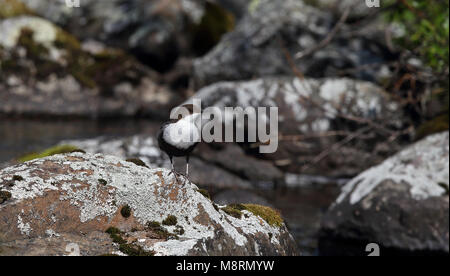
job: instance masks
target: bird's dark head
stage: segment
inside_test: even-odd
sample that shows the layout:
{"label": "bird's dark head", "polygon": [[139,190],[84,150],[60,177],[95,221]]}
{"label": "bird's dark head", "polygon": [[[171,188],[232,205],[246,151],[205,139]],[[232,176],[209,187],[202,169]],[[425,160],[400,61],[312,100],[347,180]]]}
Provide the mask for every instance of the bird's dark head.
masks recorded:
{"label": "bird's dark head", "polygon": [[193,104],[185,104],[174,108],[171,113],[171,122],[176,122],[188,116],[195,114],[200,114],[201,112],[201,107],[196,106]]}

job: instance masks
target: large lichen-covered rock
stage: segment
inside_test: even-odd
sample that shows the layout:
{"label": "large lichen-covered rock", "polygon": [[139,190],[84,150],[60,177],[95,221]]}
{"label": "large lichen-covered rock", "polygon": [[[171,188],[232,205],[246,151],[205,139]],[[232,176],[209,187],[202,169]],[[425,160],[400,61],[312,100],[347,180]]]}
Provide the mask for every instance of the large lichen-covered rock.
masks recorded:
{"label": "large lichen-covered rock", "polygon": [[[248,13],[236,26],[235,30],[226,35],[216,47],[206,55],[194,61],[194,76],[197,86],[201,87],[218,81],[233,80],[246,80],[258,77],[280,75],[293,75],[292,63],[308,77],[350,76],[354,78],[373,81],[380,79],[388,69],[384,64],[389,57],[388,52],[385,47],[366,38],[364,33],[356,36],[341,37],[337,36],[325,47],[313,51],[311,55],[300,58],[297,54],[307,49],[315,48],[331,31],[335,24],[332,14],[307,5],[303,1],[295,0],[274,1],[270,0],[251,1]],[[340,31],[346,32],[353,29],[344,25]]]}
{"label": "large lichen-covered rock", "polygon": [[[353,176],[370,167],[381,162],[390,155],[396,152],[399,147],[400,140],[392,141],[388,139],[396,130],[401,129],[407,120],[402,114],[401,107],[381,88],[369,82],[359,81],[345,78],[303,79],[289,77],[267,78],[238,82],[222,82],[203,88],[189,100],[200,99],[203,108],[211,106],[222,107],[278,107],[279,137],[278,150],[272,154],[265,154],[261,156],[272,160],[283,169],[295,173],[310,174],[326,176]],[[337,147],[336,144],[355,132],[368,127],[374,131],[368,136],[364,133]],[[317,159],[322,154],[323,158]]]}
{"label": "large lichen-covered rock", "polygon": [[361,255],[366,254],[365,245],[373,241],[381,247],[381,254],[449,254],[449,132],[444,132],[430,136],[408,147],[379,165],[372,168],[362,173],[348,183],[342,188],[342,192],[323,219],[320,237],[320,250],[322,254],[331,255],[340,254]]}
{"label": "large lichen-covered rock", "polygon": [[[214,190],[229,188],[251,189],[259,186],[259,184],[269,184],[274,185],[283,180],[283,173],[269,162],[246,155],[242,149],[234,144],[215,145],[215,149],[205,144],[201,144],[197,148],[190,159],[191,168],[190,177],[194,183],[203,187],[208,187]],[[72,145],[91,153],[99,153],[108,154],[124,158],[128,158],[132,157],[142,159],[149,167],[170,167],[170,161],[167,155],[160,150],[154,137],[142,135],[132,136],[133,137],[117,138],[100,137],[91,139],[62,141],[61,144],[67,144]],[[180,160],[175,160],[177,170],[181,172],[185,171],[185,159]]]}
{"label": "large lichen-covered rock", "polygon": [[177,99],[166,87],[158,85],[152,80],[156,78],[155,73],[147,69],[131,57],[119,50],[107,48],[102,46],[92,47],[92,43],[82,44],[72,36],[50,22],[42,18],[31,16],[20,16],[5,19],[0,21],[0,92],[0,102],[0,113],[6,114],[33,115],[38,114],[68,116],[88,116],[97,117],[114,115],[131,116],[138,114],[159,114],[167,112],[169,106]]}
{"label": "large lichen-covered rock", "polygon": [[[63,155],[57,155],[6,168],[0,171],[0,188],[12,195],[0,205],[0,254],[11,255],[62,255],[79,250],[80,255],[128,254],[132,255],[298,255],[295,243],[276,211],[255,205],[249,205],[239,211],[242,215],[239,219],[229,215],[223,210],[225,206],[217,206],[201,193],[195,185],[181,180],[177,182],[174,176],[166,169],[150,169],[111,156],[74,153]],[[17,180],[11,185],[13,178]]]}

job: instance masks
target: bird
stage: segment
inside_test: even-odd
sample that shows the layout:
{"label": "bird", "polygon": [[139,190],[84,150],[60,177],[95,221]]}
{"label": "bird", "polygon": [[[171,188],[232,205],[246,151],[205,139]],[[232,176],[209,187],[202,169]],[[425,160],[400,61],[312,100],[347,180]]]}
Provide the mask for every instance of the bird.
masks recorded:
{"label": "bird", "polygon": [[178,183],[178,175],[183,175],[175,171],[173,159],[175,157],[186,157],[186,170],[185,177],[190,183],[189,176],[189,161],[190,155],[199,142],[201,133],[199,124],[201,116],[201,113],[194,111],[194,106],[191,104],[186,104],[181,106],[181,108],[185,108],[188,112],[187,116],[180,116],[176,119],[172,119],[162,124],[157,136],[158,144],[159,148],[168,155],[171,163],[171,174],[173,173]]}

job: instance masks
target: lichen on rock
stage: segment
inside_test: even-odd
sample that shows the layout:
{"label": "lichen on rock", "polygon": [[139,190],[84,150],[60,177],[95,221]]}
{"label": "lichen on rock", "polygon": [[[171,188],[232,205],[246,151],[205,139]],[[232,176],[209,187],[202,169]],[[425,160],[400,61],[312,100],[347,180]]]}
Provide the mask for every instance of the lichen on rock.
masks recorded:
{"label": "lichen on rock", "polygon": [[343,187],[341,194],[324,216],[319,234],[319,251],[324,255],[360,255],[364,253],[360,250],[369,242],[374,242],[378,244],[383,255],[448,255],[449,251],[449,199],[448,195],[449,179],[449,134],[447,131],[429,136],[407,147],[382,163],[367,170],[354,178]]}
{"label": "lichen on rock", "polygon": [[[101,237],[102,243],[109,233],[113,239],[108,247],[129,255],[149,253],[159,255],[293,255],[297,254],[296,246],[284,224],[273,226],[262,218],[244,209],[244,216],[240,219],[232,217],[214,207],[212,202],[198,191],[196,185],[188,183],[180,183],[164,169],[151,169],[139,166],[116,157],[75,152],[67,154],[60,154],[30,161],[0,170],[0,179],[7,182],[15,175],[24,178],[11,187],[4,188],[11,196],[7,204],[0,205],[0,217],[5,223],[0,224],[0,232],[9,234],[2,238],[1,246],[10,244],[20,239],[29,239],[31,244],[43,242],[39,237],[46,237],[49,229],[60,235],[50,237],[59,241],[69,233],[75,236],[73,242],[87,238],[82,233]],[[122,216],[123,206],[127,206],[131,209],[128,217]],[[85,247],[90,249],[82,253],[86,255],[95,254],[91,247]],[[98,179],[106,180],[108,185],[103,185]],[[211,241],[222,246],[211,246]],[[113,250],[101,254],[113,253]],[[162,225],[156,222],[165,221]],[[39,219],[34,215],[39,213]]]}
{"label": "lichen on rock", "polygon": [[355,204],[369,194],[380,184],[387,179],[391,180],[397,183],[407,183],[410,187],[410,193],[412,197],[418,200],[430,197],[443,195],[447,190],[441,186],[449,186],[449,132],[443,132],[443,133],[432,135],[409,147],[390,158],[386,160],[381,164],[370,169],[362,173],[344,186],[341,194],[336,201],[337,204],[348,198],[351,204]]}

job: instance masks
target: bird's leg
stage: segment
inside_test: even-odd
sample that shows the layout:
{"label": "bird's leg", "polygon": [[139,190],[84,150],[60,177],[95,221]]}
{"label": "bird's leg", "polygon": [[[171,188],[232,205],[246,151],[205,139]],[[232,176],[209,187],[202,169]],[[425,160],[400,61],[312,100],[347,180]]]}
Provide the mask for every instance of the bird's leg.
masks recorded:
{"label": "bird's leg", "polygon": [[186,159],[186,178],[189,178],[189,156],[187,156]]}
{"label": "bird's leg", "polygon": [[187,181],[191,184],[192,184],[192,183],[189,178],[189,155],[187,155],[186,158],[186,173],[185,177]]}
{"label": "bird's leg", "polygon": [[171,156],[169,156],[171,164],[171,170],[168,175],[169,175],[173,174],[177,182],[178,183],[179,183],[178,174],[175,170],[173,161],[173,157]]}

